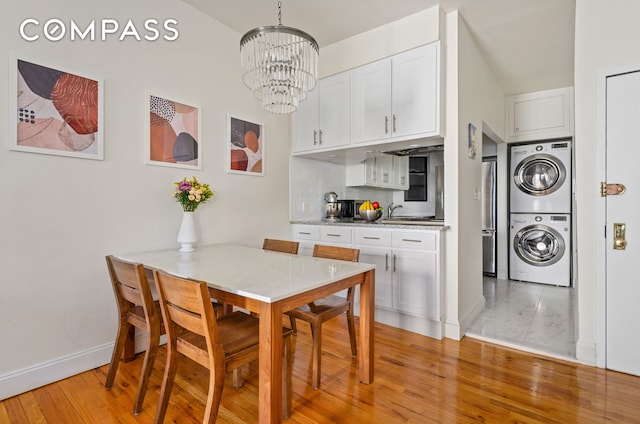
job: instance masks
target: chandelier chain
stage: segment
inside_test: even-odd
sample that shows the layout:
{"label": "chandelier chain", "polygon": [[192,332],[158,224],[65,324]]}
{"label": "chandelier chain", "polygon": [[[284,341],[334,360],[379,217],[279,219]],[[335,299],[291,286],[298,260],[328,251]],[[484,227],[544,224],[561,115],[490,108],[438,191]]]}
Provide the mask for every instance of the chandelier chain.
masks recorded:
{"label": "chandelier chain", "polygon": [[282,11],[281,13],[282,2],[279,0],[278,3],[278,23],[281,27],[282,25]]}

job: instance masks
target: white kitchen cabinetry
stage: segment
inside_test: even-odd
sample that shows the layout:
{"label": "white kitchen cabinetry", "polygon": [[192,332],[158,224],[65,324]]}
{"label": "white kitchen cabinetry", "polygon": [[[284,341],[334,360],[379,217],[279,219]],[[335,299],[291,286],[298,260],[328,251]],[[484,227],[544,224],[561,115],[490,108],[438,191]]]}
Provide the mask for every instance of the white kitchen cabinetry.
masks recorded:
{"label": "white kitchen cabinetry", "polygon": [[437,239],[438,233],[434,232],[396,231],[392,235],[394,286],[394,307],[401,312],[436,320],[440,320],[440,289],[439,268],[438,264],[439,254]]}
{"label": "white kitchen cabinetry", "polygon": [[409,180],[409,157],[393,156],[393,171],[394,188],[401,190],[408,190],[410,185]]}
{"label": "white kitchen cabinetry", "polygon": [[417,137],[428,137],[440,135],[440,42],[435,42],[352,70],[351,97],[351,139],[353,143],[410,139]]}
{"label": "white kitchen cabinetry", "polygon": [[345,247],[351,247],[352,243],[352,228],[344,226],[327,226],[299,224],[293,224],[291,229],[292,233],[292,239],[299,242],[299,254],[308,255],[312,255],[313,251],[313,245],[318,244],[333,245]]}
{"label": "white kitchen cabinetry", "polygon": [[346,174],[346,186],[366,186],[399,190],[407,190],[409,187],[409,158],[384,154],[367,158],[364,162],[347,165]]}
{"label": "white kitchen cabinetry", "polygon": [[318,86],[307,95],[307,99],[300,103],[298,109],[292,116],[293,151],[298,152],[318,149],[331,148],[350,144],[350,72],[344,72],[318,81]]}
{"label": "white kitchen cabinetry", "polygon": [[[375,317],[376,321],[402,328],[436,338],[443,338],[442,302],[441,253],[442,249],[441,232],[436,230],[411,230],[383,228],[352,227],[353,247],[360,249],[360,262],[375,264],[375,300],[376,308]],[[300,225],[294,225],[293,234],[294,240],[299,232]],[[359,314],[359,298],[356,293],[356,304],[355,313]]]}
{"label": "white kitchen cabinetry", "polygon": [[506,101],[507,121],[507,141],[512,142],[548,139],[573,136],[573,88],[564,88],[523,94],[507,97]]}

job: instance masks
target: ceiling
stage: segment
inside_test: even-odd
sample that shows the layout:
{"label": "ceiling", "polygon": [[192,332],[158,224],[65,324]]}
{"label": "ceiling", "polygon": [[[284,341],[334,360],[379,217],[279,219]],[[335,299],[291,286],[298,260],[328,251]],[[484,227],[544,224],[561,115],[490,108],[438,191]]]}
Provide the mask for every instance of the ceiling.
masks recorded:
{"label": "ceiling", "polygon": [[[516,94],[573,85],[574,29],[575,0],[350,0],[282,0],[282,24],[300,29],[312,35],[322,47],[426,9],[439,4],[446,13],[457,9],[467,24],[479,47],[507,94]],[[241,34],[255,27],[277,24],[277,0],[272,0],[183,0]]]}

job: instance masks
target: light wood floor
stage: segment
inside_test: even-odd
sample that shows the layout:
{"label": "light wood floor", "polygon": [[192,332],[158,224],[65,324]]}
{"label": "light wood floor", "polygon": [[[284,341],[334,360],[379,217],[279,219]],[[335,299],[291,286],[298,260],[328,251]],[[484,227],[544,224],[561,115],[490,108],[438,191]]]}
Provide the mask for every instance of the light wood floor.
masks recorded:
{"label": "light wood floor", "polygon": [[[358,383],[356,360],[351,358],[345,318],[325,323],[322,386],[316,392],[310,388],[310,339],[308,326],[301,324],[295,345],[293,413],[287,424],[332,423],[548,423],[640,423],[640,378],[619,373],[524,353],[468,338],[458,342],[451,340],[439,341],[383,325],[375,325],[375,380],[370,386]],[[152,423],[165,359],[165,349],[161,347],[142,412],[135,417],[130,413],[142,357],[121,366],[112,390],[106,391],[103,387],[107,365],[0,402],[0,423]],[[203,414],[207,375],[198,366],[189,364],[179,369],[167,416],[167,422],[199,423]],[[257,377],[255,369],[245,372],[246,382],[242,388],[234,391],[230,375],[226,381],[218,423],[249,423],[257,421]]]}

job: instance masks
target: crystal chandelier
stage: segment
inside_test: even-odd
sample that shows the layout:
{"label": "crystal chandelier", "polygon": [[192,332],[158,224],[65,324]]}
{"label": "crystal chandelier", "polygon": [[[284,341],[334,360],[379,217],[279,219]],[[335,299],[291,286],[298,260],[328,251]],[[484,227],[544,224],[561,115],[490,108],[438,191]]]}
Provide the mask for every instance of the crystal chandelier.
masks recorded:
{"label": "crystal chandelier", "polygon": [[281,20],[281,1],[278,1],[278,25],[258,27],[247,32],[240,41],[240,46],[242,77],[244,83],[262,103],[265,110],[272,113],[285,114],[293,112],[297,109],[299,102],[305,99],[308,91],[312,90],[316,85],[317,67],[319,48],[317,43],[312,36],[300,30],[282,25]]}

